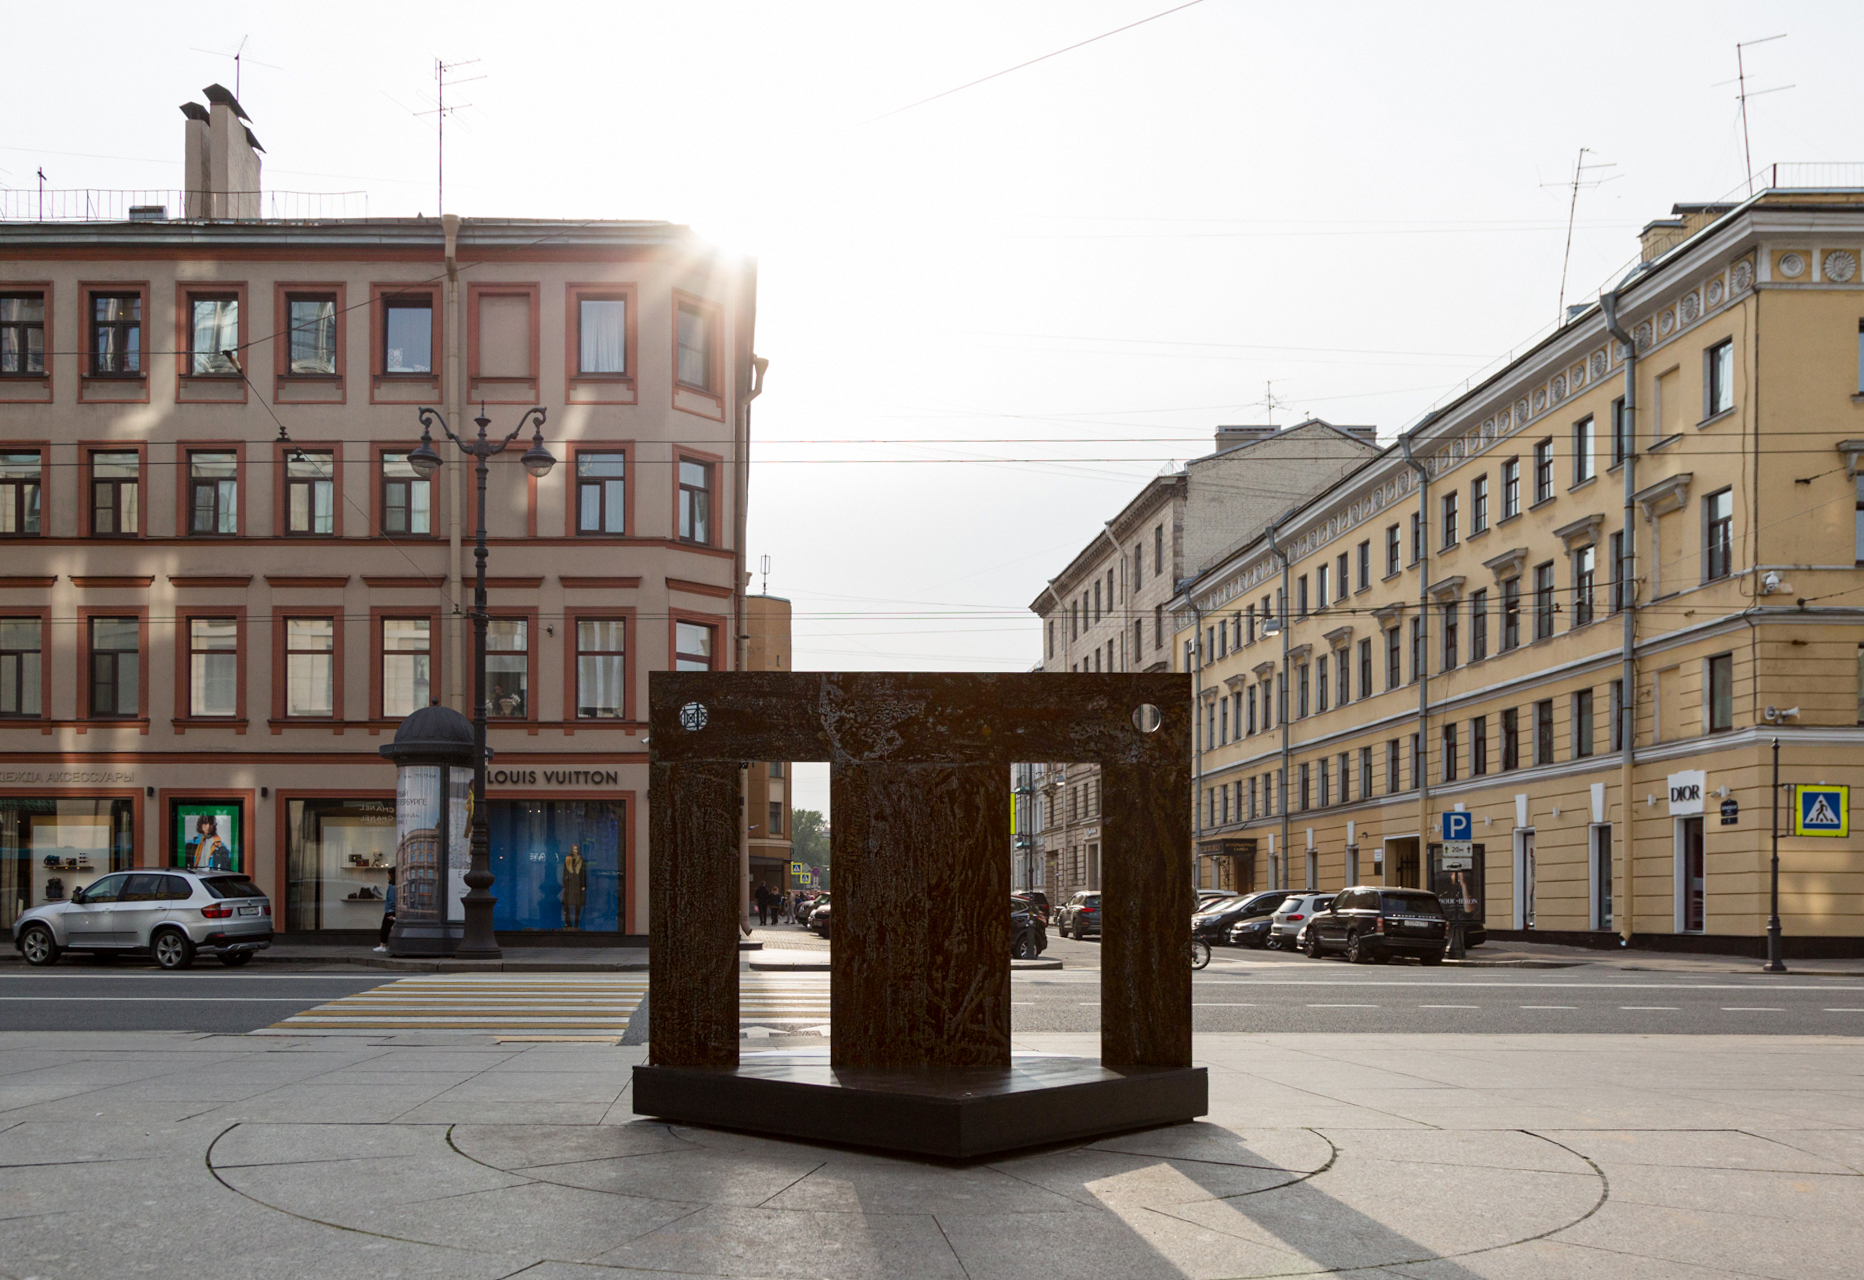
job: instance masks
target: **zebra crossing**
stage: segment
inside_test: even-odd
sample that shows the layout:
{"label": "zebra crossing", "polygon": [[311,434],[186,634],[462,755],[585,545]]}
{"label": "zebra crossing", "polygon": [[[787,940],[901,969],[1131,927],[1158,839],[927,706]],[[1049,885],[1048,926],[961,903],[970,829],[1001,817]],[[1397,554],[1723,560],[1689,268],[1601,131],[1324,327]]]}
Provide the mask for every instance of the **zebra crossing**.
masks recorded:
{"label": "zebra crossing", "polygon": [[[254,1034],[372,1035],[423,1032],[475,1032],[506,1040],[541,1039],[615,1040],[626,1035],[632,1017],[648,989],[647,973],[599,974],[425,974],[404,978],[295,1013]],[[751,1039],[806,1031],[827,1034],[829,994],[826,974],[742,974],[740,1002],[741,1034]]]}

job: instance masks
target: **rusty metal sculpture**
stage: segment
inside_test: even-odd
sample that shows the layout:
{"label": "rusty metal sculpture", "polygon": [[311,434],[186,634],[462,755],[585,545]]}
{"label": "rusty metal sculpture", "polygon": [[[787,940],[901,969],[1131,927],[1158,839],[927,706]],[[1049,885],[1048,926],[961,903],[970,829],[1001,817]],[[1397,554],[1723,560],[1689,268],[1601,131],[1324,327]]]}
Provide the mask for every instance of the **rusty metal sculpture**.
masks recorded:
{"label": "rusty metal sculpture", "polygon": [[[956,1158],[1192,1118],[1205,1112],[1207,1076],[1191,1064],[1190,688],[1184,675],[653,673],[650,677],[650,1063],[634,1069],[634,1110],[664,1118]],[[739,1061],[739,765],[746,760],[828,761],[831,765],[832,851],[836,888],[829,1055],[762,1055]],[[1009,934],[1011,763],[1023,761],[1095,762],[1103,766],[1101,1061],[1011,1054]]]}

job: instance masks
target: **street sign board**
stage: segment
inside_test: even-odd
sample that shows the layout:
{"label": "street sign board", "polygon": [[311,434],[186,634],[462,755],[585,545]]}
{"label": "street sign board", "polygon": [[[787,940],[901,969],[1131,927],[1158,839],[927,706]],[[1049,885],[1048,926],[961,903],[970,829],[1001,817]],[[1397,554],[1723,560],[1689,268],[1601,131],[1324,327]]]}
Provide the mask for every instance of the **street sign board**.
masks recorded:
{"label": "street sign board", "polygon": [[1735,799],[1730,798],[1722,801],[1720,808],[1720,819],[1721,825],[1738,825],[1739,805]]}
{"label": "street sign board", "polygon": [[1848,785],[1800,785],[1795,788],[1795,801],[1793,834],[1797,836],[1849,837],[1849,808]]}
{"label": "street sign board", "polygon": [[1472,870],[1474,864],[1473,845],[1469,840],[1453,841],[1446,840],[1441,847],[1439,862],[1440,869],[1447,871]]}
{"label": "street sign board", "polygon": [[1473,816],[1469,811],[1455,810],[1441,813],[1443,839],[1447,847],[1451,843],[1468,844],[1473,838]]}

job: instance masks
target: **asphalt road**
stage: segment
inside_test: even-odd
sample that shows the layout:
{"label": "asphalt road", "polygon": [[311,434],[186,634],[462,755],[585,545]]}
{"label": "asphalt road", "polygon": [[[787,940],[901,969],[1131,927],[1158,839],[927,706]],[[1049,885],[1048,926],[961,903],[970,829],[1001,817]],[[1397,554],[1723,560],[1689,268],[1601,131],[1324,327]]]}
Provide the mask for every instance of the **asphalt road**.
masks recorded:
{"label": "asphalt road", "polygon": [[152,1030],[242,1033],[269,1025],[291,1014],[340,997],[365,991],[401,975],[380,972],[324,973],[213,972],[204,968],[169,974],[130,960],[116,962],[119,972],[67,962],[45,971],[10,965],[0,977],[0,1031],[128,1031]]}

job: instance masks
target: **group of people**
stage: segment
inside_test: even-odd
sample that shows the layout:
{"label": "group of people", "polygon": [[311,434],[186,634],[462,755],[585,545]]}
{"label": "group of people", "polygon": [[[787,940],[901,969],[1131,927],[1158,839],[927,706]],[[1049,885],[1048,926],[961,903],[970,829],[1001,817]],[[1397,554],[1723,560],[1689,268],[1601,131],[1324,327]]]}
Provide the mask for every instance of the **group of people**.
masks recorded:
{"label": "group of people", "polygon": [[786,888],[780,891],[760,882],[755,888],[752,897],[760,925],[765,925],[796,922],[804,908],[814,900],[814,895],[806,893],[797,894]]}

